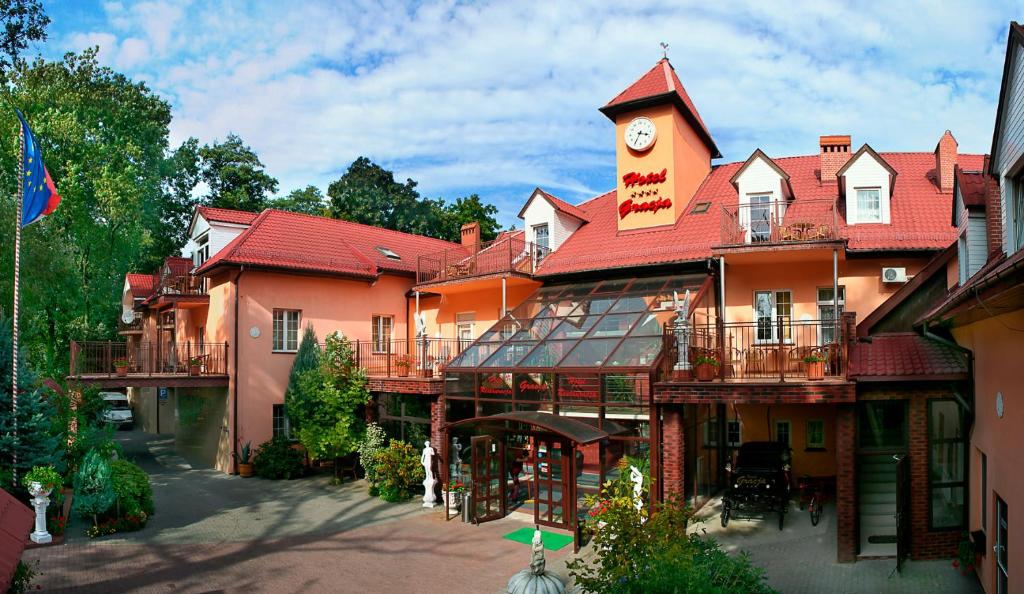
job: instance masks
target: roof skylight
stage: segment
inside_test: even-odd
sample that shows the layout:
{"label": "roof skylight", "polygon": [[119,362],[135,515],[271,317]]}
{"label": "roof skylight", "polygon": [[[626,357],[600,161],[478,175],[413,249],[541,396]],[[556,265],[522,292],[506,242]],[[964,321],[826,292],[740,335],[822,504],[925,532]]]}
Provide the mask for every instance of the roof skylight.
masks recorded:
{"label": "roof skylight", "polygon": [[401,260],[401,257],[397,253],[390,249],[382,246],[377,246],[376,249],[383,255],[388,258],[392,260]]}

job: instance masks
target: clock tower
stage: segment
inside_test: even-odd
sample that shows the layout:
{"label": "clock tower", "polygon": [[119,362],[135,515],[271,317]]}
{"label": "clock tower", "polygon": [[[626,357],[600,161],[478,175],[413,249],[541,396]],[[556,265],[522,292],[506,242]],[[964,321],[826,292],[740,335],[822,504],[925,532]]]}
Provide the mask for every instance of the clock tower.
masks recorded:
{"label": "clock tower", "polygon": [[619,232],[672,225],[685,210],[690,200],[711,170],[711,159],[721,156],[709,132],[667,58],[663,58],[649,71],[599,110],[615,123],[617,167],[617,219]]}

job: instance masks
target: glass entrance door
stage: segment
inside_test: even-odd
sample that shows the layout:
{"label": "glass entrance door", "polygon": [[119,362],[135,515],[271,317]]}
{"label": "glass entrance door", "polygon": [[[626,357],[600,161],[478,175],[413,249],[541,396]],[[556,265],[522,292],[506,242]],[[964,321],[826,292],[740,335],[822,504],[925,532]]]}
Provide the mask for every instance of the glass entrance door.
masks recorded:
{"label": "glass entrance door", "polygon": [[471,470],[473,486],[472,502],[476,524],[505,517],[505,491],[504,450],[503,443],[490,435],[471,437]]}
{"label": "glass entrance door", "polygon": [[536,523],[559,527],[566,527],[570,524],[567,509],[571,487],[568,482],[573,479],[570,470],[572,458],[570,445],[551,437],[535,437],[534,457],[535,481],[535,494],[534,514]]}
{"label": "glass entrance door", "polygon": [[996,567],[997,594],[1007,594],[1008,590],[1008,511],[1007,504],[1001,498],[997,497],[996,505],[997,507],[996,542],[994,547]]}

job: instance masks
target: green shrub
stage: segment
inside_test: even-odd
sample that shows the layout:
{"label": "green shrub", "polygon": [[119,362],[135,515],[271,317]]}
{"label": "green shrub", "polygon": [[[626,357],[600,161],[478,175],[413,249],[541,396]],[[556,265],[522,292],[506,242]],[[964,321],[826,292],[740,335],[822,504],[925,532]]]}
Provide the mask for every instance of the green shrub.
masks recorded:
{"label": "green shrub", "polygon": [[358,447],[359,459],[360,463],[364,470],[364,475],[369,486],[371,496],[376,496],[380,493],[377,488],[378,477],[374,460],[375,455],[385,449],[387,440],[387,436],[383,428],[376,423],[370,423],[367,427],[364,439],[360,443]]}
{"label": "green shrub", "polygon": [[271,479],[291,479],[301,476],[303,472],[303,454],[294,448],[289,440],[280,435],[260,445],[257,449],[253,461],[255,474],[261,477]]}
{"label": "green shrub", "polygon": [[45,489],[58,492],[60,491],[63,483],[61,475],[56,470],[53,466],[36,466],[22,478],[22,484],[26,489],[34,482],[38,482]]}
{"label": "green shrub", "polygon": [[33,589],[31,582],[38,574],[38,560],[33,566],[23,561],[19,561],[16,567],[8,590],[8,594],[23,594]]}
{"label": "green shrub", "polygon": [[397,440],[392,440],[388,447],[373,455],[373,465],[377,474],[377,488],[381,499],[385,501],[396,502],[410,499],[413,495],[413,490],[426,478],[417,451],[411,444]]}
{"label": "green shrub", "polygon": [[75,493],[73,501],[73,506],[76,512],[83,516],[92,518],[94,526],[98,523],[98,516],[108,511],[115,503],[116,496],[113,486],[111,467],[109,462],[98,450],[90,450],[86,455],[75,477],[74,482]]}
{"label": "green shrub", "polygon": [[136,464],[125,460],[116,460],[110,463],[114,491],[116,495],[115,516],[119,518],[127,516],[140,516],[142,511],[148,516],[154,513],[153,491],[149,481],[148,474]]}
{"label": "green shrub", "polygon": [[715,541],[685,532],[692,515],[681,498],[673,497],[656,508],[656,513],[648,515],[646,508],[636,510],[627,465],[620,464],[620,478],[604,484],[599,496],[586,496],[586,502],[591,508],[584,526],[585,533],[593,536],[595,558],[592,563],[578,558],[566,564],[580,591],[596,594],[665,594],[689,593],[712,594],[768,594],[774,592],[764,581],[764,570],[752,565],[747,555],[732,556],[721,549]]}

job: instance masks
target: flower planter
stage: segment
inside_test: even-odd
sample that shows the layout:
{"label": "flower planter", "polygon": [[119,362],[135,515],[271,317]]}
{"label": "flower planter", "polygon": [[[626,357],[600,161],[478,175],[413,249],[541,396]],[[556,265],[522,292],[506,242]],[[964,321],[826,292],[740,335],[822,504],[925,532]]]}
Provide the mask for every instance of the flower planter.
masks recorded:
{"label": "flower planter", "polygon": [[448,508],[457,510],[460,509],[462,501],[462,492],[456,492],[442,491],[442,496],[447,500]]}
{"label": "flower planter", "polygon": [[408,377],[409,373],[409,368],[404,366],[399,366],[397,370],[398,377]]}
{"label": "flower planter", "polygon": [[115,372],[118,377],[126,377],[128,372],[128,367],[126,366],[116,366],[115,368]]}
{"label": "flower planter", "polygon": [[423,369],[423,377],[425,378],[429,378],[433,377],[433,370],[431,367],[427,367]]}
{"label": "flower planter", "polygon": [[253,463],[238,463],[238,472],[239,476],[246,478],[253,476]]}
{"label": "flower planter", "polygon": [[717,367],[707,363],[697,364],[695,368],[696,380],[705,382],[712,381],[715,377],[717,373]]}
{"label": "flower planter", "polygon": [[824,376],[825,362],[822,361],[807,362],[807,380],[814,381],[823,380]]}
{"label": "flower planter", "polygon": [[202,367],[201,365],[189,365],[189,376],[197,376],[201,375]]}

